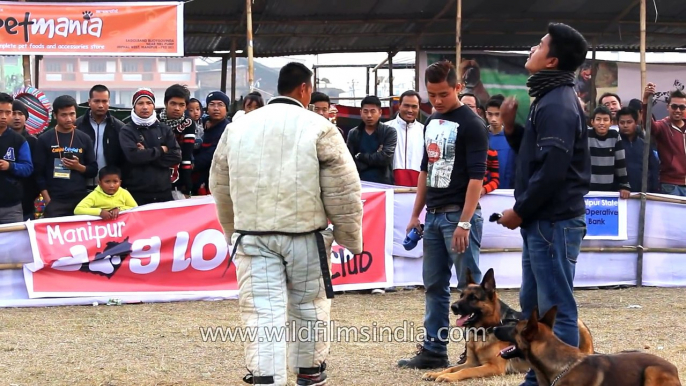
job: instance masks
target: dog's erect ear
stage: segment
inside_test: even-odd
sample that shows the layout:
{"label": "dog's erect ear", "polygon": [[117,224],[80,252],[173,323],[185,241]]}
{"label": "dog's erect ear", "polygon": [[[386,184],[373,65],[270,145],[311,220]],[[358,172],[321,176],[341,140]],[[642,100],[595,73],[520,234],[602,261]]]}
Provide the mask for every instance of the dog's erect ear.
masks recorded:
{"label": "dog's erect ear", "polygon": [[539,322],[544,324],[551,328],[552,329],[554,325],[557,312],[557,307],[556,305],[552,307],[551,307],[540,320]]}
{"label": "dog's erect ear", "polygon": [[496,286],[494,275],[494,271],[491,267],[486,273],[481,283],[481,287],[485,289],[489,294],[495,292]]}
{"label": "dog's erect ear", "polygon": [[471,270],[468,267],[466,270],[466,276],[467,284],[476,284],[475,280],[473,278]]}
{"label": "dog's erect ear", "polygon": [[538,331],[538,326],[539,318],[538,307],[534,307],[534,308],[525,328],[522,330],[521,334],[524,339],[528,341],[532,341]]}

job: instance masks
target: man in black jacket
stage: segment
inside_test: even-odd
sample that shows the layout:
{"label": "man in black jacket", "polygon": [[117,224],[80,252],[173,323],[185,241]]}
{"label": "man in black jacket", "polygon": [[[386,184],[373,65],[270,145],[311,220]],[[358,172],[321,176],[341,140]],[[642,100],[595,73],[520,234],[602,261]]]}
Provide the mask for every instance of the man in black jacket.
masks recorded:
{"label": "man in black jacket", "polygon": [[98,170],[92,140],[84,133],[75,129],[76,113],[77,104],[73,97],[63,94],[55,99],[52,106],[56,122],[55,128],[49,130],[39,136],[36,143],[36,152],[33,157],[37,182],[46,204],[44,218],[67,216],[73,215],[75,207],[87,194],[87,180],[96,177]]}
{"label": "man in black jacket", "polygon": [[[501,116],[509,144],[518,155],[513,208],[504,211],[498,223],[512,230],[519,228],[523,239],[522,268],[522,282],[520,292],[521,312],[529,316],[536,306],[542,315],[555,305],[558,309],[553,332],[558,338],[571,346],[579,347],[578,311],[573,292],[576,264],[587,229],[585,216],[586,210],[584,196],[589,192],[591,177],[591,160],[585,116],[575,90],[576,70],[584,63],[589,45],[578,31],[564,24],[550,23],[548,32],[532,50],[524,67],[532,74],[527,82],[530,96],[534,98],[525,127],[515,126],[516,100],[509,97],[501,106]],[[533,369],[527,374],[524,386],[538,385]]]}
{"label": "man in black jacket", "polygon": [[133,98],[132,121],[122,128],[119,139],[126,161],[123,170],[123,187],[129,191],[139,205],[143,205],[156,202],[172,201],[172,185],[170,175],[170,168],[181,163],[181,150],[171,129],[158,121],[155,111],[155,97],[151,89],[141,88],[135,92]]}
{"label": "man in black jacket", "polygon": [[[89,92],[89,110],[83,115],[77,119],[75,124],[77,129],[87,134],[92,140],[99,170],[106,166],[114,166],[121,168],[124,159],[119,140],[119,133],[124,123],[109,113],[110,93],[109,89],[103,85],[94,85]],[[89,189],[93,189],[98,185],[97,176],[87,182]]]}
{"label": "man in black jacket", "polygon": [[393,181],[392,165],[397,141],[397,133],[395,129],[380,122],[382,111],[381,102],[377,96],[368,96],[363,99],[361,106],[362,121],[358,127],[352,129],[348,134],[347,145],[355,161],[361,180],[377,183],[392,185]]}
{"label": "man in black jacket", "polygon": [[[25,124],[29,116],[27,107],[20,100],[14,100],[12,107],[12,117],[11,126],[13,130],[24,138],[28,144],[32,158],[36,151],[36,146],[37,138],[29,133],[26,129]],[[23,197],[22,202],[23,220],[33,219],[35,214],[35,207],[34,203],[40,192],[36,180],[35,172],[32,172],[31,176],[22,180],[23,188]]]}

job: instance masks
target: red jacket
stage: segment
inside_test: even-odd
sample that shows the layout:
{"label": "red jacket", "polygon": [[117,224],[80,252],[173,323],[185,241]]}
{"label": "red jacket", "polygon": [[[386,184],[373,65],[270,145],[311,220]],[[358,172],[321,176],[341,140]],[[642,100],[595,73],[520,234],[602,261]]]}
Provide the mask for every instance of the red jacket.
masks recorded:
{"label": "red jacket", "polygon": [[[686,186],[686,125],[679,129],[673,125],[668,117],[658,121],[651,117],[651,137],[654,138],[660,160],[660,183]],[[643,103],[643,127],[647,127],[645,125],[647,114],[647,105]]]}

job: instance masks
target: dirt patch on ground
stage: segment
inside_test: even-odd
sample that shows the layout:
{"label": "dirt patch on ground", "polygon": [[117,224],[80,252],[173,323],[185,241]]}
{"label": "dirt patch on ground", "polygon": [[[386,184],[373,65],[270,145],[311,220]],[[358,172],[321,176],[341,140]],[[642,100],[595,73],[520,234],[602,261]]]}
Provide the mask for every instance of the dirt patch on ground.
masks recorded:
{"label": "dirt patch on ground", "polygon": [[[238,301],[144,304],[117,306],[4,309],[0,313],[0,373],[4,384],[29,385],[104,385],[114,386],[175,385],[243,385],[241,379],[246,373],[241,342],[204,342],[199,331],[201,327],[239,327]],[[682,375],[686,369],[686,341],[685,326],[686,292],[681,289],[632,288],[617,290],[576,291],[581,316],[593,333],[596,350],[605,353],[627,350],[641,350],[661,356],[674,363]],[[341,342],[332,344],[328,375],[332,385],[378,386],[383,385],[426,385],[431,383],[420,380],[422,371],[400,370],[395,367],[397,359],[413,355],[416,342],[389,342],[386,336],[384,342]],[[424,311],[424,297],[422,289],[381,295],[339,295],[334,299],[333,318],[339,326],[386,326],[393,328],[406,324],[421,328]],[[465,385],[515,386],[521,383],[522,375],[459,383]],[[500,295],[509,305],[518,306],[517,292],[504,290]],[[449,349],[451,362],[456,360],[463,347],[452,343]]]}

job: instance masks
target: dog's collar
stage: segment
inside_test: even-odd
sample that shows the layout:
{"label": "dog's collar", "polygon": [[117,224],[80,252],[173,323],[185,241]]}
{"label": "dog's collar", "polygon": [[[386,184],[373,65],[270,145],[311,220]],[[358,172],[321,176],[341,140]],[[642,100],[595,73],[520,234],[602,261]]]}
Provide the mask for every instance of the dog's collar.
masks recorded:
{"label": "dog's collar", "polygon": [[557,383],[574,367],[581,361],[578,360],[574,362],[565,367],[562,372],[559,373],[553,380],[550,385],[551,386],[556,386]]}

